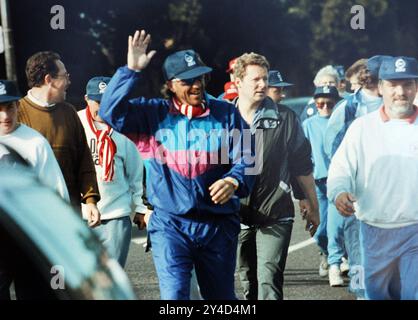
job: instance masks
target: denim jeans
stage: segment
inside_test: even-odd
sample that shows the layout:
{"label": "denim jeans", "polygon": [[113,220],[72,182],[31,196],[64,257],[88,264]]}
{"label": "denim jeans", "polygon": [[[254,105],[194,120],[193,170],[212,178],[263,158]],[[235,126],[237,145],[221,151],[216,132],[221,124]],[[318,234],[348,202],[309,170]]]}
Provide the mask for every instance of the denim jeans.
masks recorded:
{"label": "denim jeans", "polygon": [[244,292],[245,299],[250,300],[283,300],[283,278],[291,235],[293,222],[289,222],[277,223],[273,225],[264,227],[252,227],[248,229],[243,229],[239,235],[238,248],[237,269]]}
{"label": "denim jeans", "polygon": [[132,223],[129,216],[119,218],[106,220],[103,220],[99,226],[93,229],[96,233],[102,243],[106,248],[109,254],[109,256],[113,258],[118,261],[121,266],[124,267],[126,263],[127,258],[131,240]]}
{"label": "denim jeans", "polygon": [[320,249],[320,251],[326,255],[328,255],[328,251],[327,246],[328,246],[327,227],[328,206],[327,189],[326,180],[321,181],[315,181],[316,185],[316,191],[319,205],[320,217],[320,223],[316,232],[315,233],[314,238],[316,242]]}
{"label": "denim jeans", "polygon": [[342,259],[345,254],[344,231],[345,218],[340,214],[333,203],[329,200],[328,205],[327,230],[328,242],[328,264],[331,265],[338,265],[338,266],[342,263]]}
{"label": "denim jeans", "polygon": [[376,300],[398,299],[405,300],[418,300],[418,224],[398,228],[386,229],[375,227],[362,222],[360,224],[361,253],[364,269],[364,279],[366,291],[366,298]]}
{"label": "denim jeans", "polygon": [[342,261],[342,257],[347,256],[350,268],[349,274],[350,280],[349,291],[353,293],[360,298],[364,298],[364,288],[357,283],[359,278],[359,271],[362,267],[360,250],[359,221],[354,214],[349,217],[345,217],[340,214],[333,203],[329,202],[328,211],[328,252],[329,252],[328,259],[329,265],[340,265]]}

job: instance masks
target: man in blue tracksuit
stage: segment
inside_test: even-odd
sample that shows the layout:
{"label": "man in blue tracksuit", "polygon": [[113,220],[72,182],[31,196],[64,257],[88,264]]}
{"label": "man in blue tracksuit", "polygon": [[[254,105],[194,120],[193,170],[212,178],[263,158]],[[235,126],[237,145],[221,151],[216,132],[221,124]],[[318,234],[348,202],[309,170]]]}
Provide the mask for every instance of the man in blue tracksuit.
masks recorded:
{"label": "man in blue tracksuit", "polygon": [[119,68],[111,80],[103,97],[99,114],[107,123],[133,140],[141,153],[147,172],[147,195],[155,210],[149,221],[148,228],[153,249],[152,253],[159,280],[162,299],[189,299],[191,270],[195,268],[201,294],[204,299],[235,299],[234,278],[238,234],[240,230],[239,217],[239,198],[249,195],[253,182],[254,167],[252,142],[244,139],[246,125],[233,105],[219,100],[211,99],[205,94],[205,75],[213,69],[204,65],[197,53],[192,50],[181,50],[167,57],[162,67],[170,99],[128,98],[142,77],[142,72],[149,63],[156,51],[146,52],[151,38],[142,30],[129,37],[128,58],[127,66]]}

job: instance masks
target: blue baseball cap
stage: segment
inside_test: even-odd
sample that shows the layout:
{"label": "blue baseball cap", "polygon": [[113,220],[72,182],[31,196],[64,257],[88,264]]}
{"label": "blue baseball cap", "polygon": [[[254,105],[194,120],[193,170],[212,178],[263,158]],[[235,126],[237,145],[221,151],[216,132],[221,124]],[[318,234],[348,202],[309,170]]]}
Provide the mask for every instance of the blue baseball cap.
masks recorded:
{"label": "blue baseball cap", "polygon": [[16,101],[20,99],[21,97],[18,91],[17,87],[14,82],[6,80],[0,80],[0,103],[6,103]]}
{"label": "blue baseball cap", "polygon": [[175,78],[183,80],[195,78],[208,73],[212,71],[212,68],[206,66],[200,58],[200,57],[194,50],[188,49],[190,50],[182,50],[174,53],[168,56],[165,60],[163,64],[163,73],[166,80],[171,80]]}
{"label": "blue baseball cap", "polygon": [[99,76],[100,77],[95,77],[89,80],[86,87],[86,94],[89,99],[100,102],[109,82],[110,82],[111,78],[107,77]]}
{"label": "blue baseball cap", "polygon": [[341,99],[340,98],[337,88],[334,86],[319,86],[321,87],[316,87],[314,94],[314,99],[318,98],[319,97],[328,97],[333,98],[337,100]]}
{"label": "blue baseball cap", "polygon": [[378,76],[380,67],[384,59],[392,58],[390,57],[392,56],[384,55],[376,55],[367,59],[367,68],[372,76],[376,77],[377,78]]}
{"label": "blue baseball cap", "polygon": [[282,87],[293,86],[293,84],[292,83],[284,82],[280,72],[277,70],[270,70],[268,76],[269,87]]}
{"label": "blue baseball cap", "polygon": [[400,56],[398,57],[391,57],[383,60],[379,70],[379,79],[384,80],[407,79],[418,79],[418,63],[416,59],[412,57]]}

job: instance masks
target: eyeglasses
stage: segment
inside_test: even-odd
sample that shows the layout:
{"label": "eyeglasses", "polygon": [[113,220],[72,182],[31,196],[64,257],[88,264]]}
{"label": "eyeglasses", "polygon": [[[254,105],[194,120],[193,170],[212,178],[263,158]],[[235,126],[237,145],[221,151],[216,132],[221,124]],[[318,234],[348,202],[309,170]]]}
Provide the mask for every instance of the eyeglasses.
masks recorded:
{"label": "eyeglasses", "polygon": [[330,109],[334,108],[335,104],[335,102],[327,101],[329,102],[315,102],[316,106],[320,109],[323,109],[325,106],[326,105],[328,109]]}
{"label": "eyeglasses", "polygon": [[202,82],[204,81],[204,75],[196,77],[187,79],[176,79],[176,78],[171,81],[176,81],[181,82],[186,85],[190,86],[194,84],[196,80],[197,82],[198,80]]}
{"label": "eyeglasses", "polygon": [[64,74],[60,74],[62,75],[58,74],[56,76],[57,78],[62,77],[67,78],[65,79],[69,79],[70,78],[70,74],[67,72]]}

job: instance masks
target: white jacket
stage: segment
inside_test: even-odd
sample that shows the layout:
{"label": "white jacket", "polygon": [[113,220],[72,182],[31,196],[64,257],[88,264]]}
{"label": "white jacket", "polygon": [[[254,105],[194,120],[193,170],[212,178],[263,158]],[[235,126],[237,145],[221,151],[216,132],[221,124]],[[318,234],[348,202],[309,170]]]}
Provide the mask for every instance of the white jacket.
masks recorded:
{"label": "white jacket", "polygon": [[395,228],[418,223],[418,197],[417,193],[418,175],[418,117],[412,124],[404,120],[393,119],[388,121],[383,121],[380,109],[355,120],[349,128],[340,146],[332,159],[328,174],[328,198],[333,202],[341,192],[349,192],[354,194],[357,200],[355,203],[356,217],[368,224],[383,228]]}
{"label": "white jacket", "polygon": [[[51,147],[48,141],[37,131],[21,123],[18,128],[9,134],[0,136],[0,142],[13,149],[32,166],[35,173],[41,182],[42,183],[51,189],[56,191],[63,199],[69,202],[69,195],[63,175]],[[0,154],[0,158],[4,155]]]}
{"label": "white jacket", "polygon": [[[90,148],[95,166],[101,200],[96,204],[101,214],[101,220],[105,220],[123,217],[130,215],[132,211],[141,213],[145,213],[147,209],[142,200],[143,192],[143,163],[139,153],[134,143],[123,135],[113,130],[111,137],[114,142],[115,142],[117,149],[114,159],[114,176],[112,182],[104,182],[102,179],[102,168],[98,163],[97,141],[95,135],[88,124],[86,116],[86,109],[77,112],[82,123],[86,133],[86,137]],[[95,121],[94,124],[99,129],[105,125]],[[84,205],[82,205],[83,217],[86,218]]]}

